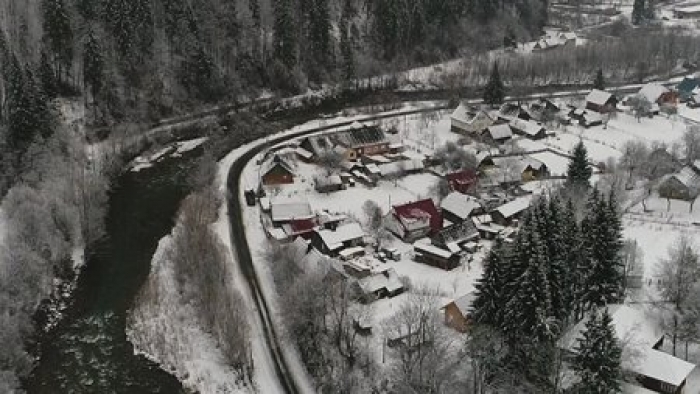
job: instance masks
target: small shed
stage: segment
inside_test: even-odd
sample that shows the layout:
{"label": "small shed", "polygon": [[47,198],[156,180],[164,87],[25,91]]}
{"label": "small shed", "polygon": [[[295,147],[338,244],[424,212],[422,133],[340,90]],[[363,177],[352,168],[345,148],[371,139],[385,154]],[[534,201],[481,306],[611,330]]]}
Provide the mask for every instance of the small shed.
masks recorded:
{"label": "small shed", "polygon": [[329,193],[341,190],[343,189],[345,185],[343,181],[339,175],[331,175],[329,176],[318,176],[314,177],[315,190],[320,193]]}
{"label": "small shed", "polygon": [[467,332],[470,322],[470,309],[476,297],[475,292],[470,292],[452,301],[443,307],[444,313],[444,320],[446,325],[462,333]]}
{"label": "small shed", "polygon": [[664,176],[658,187],[660,197],[672,199],[677,199],[689,201],[695,200],[700,194],[700,175],[693,170],[691,166],[686,166],[677,173]]}

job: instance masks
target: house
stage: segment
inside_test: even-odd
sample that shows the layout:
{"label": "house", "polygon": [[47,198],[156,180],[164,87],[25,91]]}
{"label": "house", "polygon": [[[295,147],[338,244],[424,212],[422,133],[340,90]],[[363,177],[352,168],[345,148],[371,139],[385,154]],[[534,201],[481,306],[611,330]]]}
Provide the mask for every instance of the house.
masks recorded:
{"label": "house", "polygon": [[384,132],[377,126],[373,126],[363,125],[355,122],[352,129],[335,135],[337,143],[354,152],[354,157],[359,157],[365,155],[375,155],[385,153],[389,151],[390,144]]}
{"label": "house", "polygon": [[[689,375],[695,365],[675,357],[660,350],[664,339],[664,333],[662,329],[656,322],[654,316],[648,316],[646,312],[638,307],[617,304],[608,306],[615,334],[619,342],[624,343],[623,352],[621,359],[621,369],[626,373],[634,376],[639,384],[645,388],[659,393],[670,394],[678,394],[682,393]],[[576,354],[578,339],[582,337],[588,317],[585,317],[565,333],[556,345],[571,356]]]}
{"label": "house", "polygon": [[480,202],[474,197],[458,192],[452,192],[443,199],[440,205],[444,219],[445,219],[453,223],[459,223],[468,219],[472,216],[482,213],[483,208]]}
{"label": "house", "polygon": [[470,292],[454,300],[443,307],[444,313],[444,321],[446,325],[462,333],[467,332],[470,322],[470,309],[476,297],[474,292]]}
{"label": "house", "polygon": [[378,299],[386,298],[390,298],[400,294],[405,290],[403,284],[393,267],[381,272],[377,272],[356,280],[355,283],[361,301],[365,303],[371,302]]}
{"label": "house", "polygon": [[531,120],[533,117],[531,112],[529,108],[524,105],[513,103],[504,103],[499,109],[498,113],[498,117],[501,123],[510,121],[511,119],[516,118],[524,120]]}
{"label": "house", "polygon": [[678,91],[680,101],[683,102],[688,101],[693,95],[698,94],[696,90],[700,85],[700,78],[685,77],[676,87],[677,93]]}
{"label": "house", "polygon": [[279,155],[275,155],[274,157],[263,165],[260,171],[261,175],[262,184],[266,186],[273,186],[294,183],[295,174],[293,168],[283,159]]}
{"label": "house", "polygon": [[682,7],[677,7],[673,9],[673,13],[675,18],[682,19],[694,19],[700,17],[700,5],[694,5]]}
{"label": "house", "polygon": [[550,175],[548,167],[541,161],[531,157],[524,157],[520,169],[521,178],[525,182],[545,178]]}
{"label": "house", "polygon": [[335,230],[325,229],[316,230],[311,238],[311,245],[322,253],[333,257],[338,256],[339,252],[346,248],[361,246],[365,245],[364,238],[365,234],[358,223],[349,223],[338,226]]}
{"label": "house", "polygon": [[600,113],[595,112],[582,109],[572,109],[568,115],[569,118],[577,122],[582,126],[587,128],[590,127],[600,125],[603,123],[603,119]]}
{"label": "house", "polygon": [[441,213],[440,213],[431,198],[421,200],[405,204],[394,206],[387,216],[385,223],[386,228],[398,237],[408,242],[436,233],[442,228],[443,220]]}
{"label": "house", "polygon": [[474,170],[463,170],[461,171],[455,172],[447,174],[445,177],[448,183],[450,190],[455,191],[466,194],[471,192],[475,189],[478,182],[478,173]]}
{"label": "house", "polygon": [[462,245],[475,240],[479,239],[479,232],[474,223],[469,219],[442,229],[435,235],[431,239],[433,245],[445,249],[455,254],[460,253],[462,249]]}
{"label": "house", "polygon": [[488,113],[482,110],[469,110],[464,104],[460,104],[455,110],[450,117],[451,127],[451,131],[461,134],[475,134],[480,132],[495,122],[495,119],[491,117]]}
{"label": "house", "polygon": [[307,240],[311,238],[314,231],[317,226],[316,220],[310,219],[295,219],[287,223],[282,225],[282,229],[290,240],[301,238]]}
{"label": "house", "polygon": [[690,166],[686,166],[676,173],[664,176],[658,186],[659,194],[662,197],[672,199],[677,199],[689,201],[695,200],[700,194],[700,175]]}
{"label": "house", "polygon": [[541,161],[529,156],[512,156],[493,159],[498,170],[498,174],[496,174],[496,179],[503,183],[515,183],[531,181],[548,177],[550,174],[548,167]]}
{"label": "house", "polygon": [[646,83],[640,90],[638,94],[646,98],[649,102],[653,104],[664,105],[676,105],[679,98],[679,94],[662,85],[658,83]]}
{"label": "house", "polygon": [[501,144],[511,139],[513,135],[510,125],[506,124],[496,124],[488,127],[482,132],[482,139],[486,142]]}
{"label": "house", "polygon": [[700,106],[700,94],[693,94],[687,101],[687,106],[690,108],[699,108]]}
{"label": "house", "polygon": [[379,164],[378,167],[380,171],[380,175],[385,178],[395,176],[400,176],[405,174],[409,174],[418,173],[424,170],[425,168],[423,161],[419,159],[408,159],[384,164]]}
{"label": "house", "polygon": [[331,175],[329,176],[318,176],[314,177],[314,186],[316,191],[320,193],[329,193],[341,190],[345,187],[343,181],[339,175]]}
{"label": "house", "polygon": [[495,209],[491,214],[494,223],[504,226],[509,226],[523,214],[529,207],[531,199],[531,196],[522,196]]}
{"label": "house", "polygon": [[426,243],[416,242],[414,245],[415,261],[425,264],[446,270],[451,270],[458,266],[460,262],[460,258],[459,255],[448,250]]}
{"label": "house", "polygon": [[612,94],[598,89],[594,89],[587,95],[586,100],[586,109],[599,113],[605,113],[612,112],[616,111],[616,107],[618,102],[617,98]]}
{"label": "house", "polygon": [[270,213],[274,226],[280,226],[293,220],[300,220],[311,219],[315,217],[308,201],[284,200],[275,200],[270,202]]}
{"label": "house", "polygon": [[520,119],[512,119],[510,122],[511,130],[516,134],[522,135],[530,139],[537,140],[542,139],[546,137],[546,131],[545,127],[533,121],[527,121]]}

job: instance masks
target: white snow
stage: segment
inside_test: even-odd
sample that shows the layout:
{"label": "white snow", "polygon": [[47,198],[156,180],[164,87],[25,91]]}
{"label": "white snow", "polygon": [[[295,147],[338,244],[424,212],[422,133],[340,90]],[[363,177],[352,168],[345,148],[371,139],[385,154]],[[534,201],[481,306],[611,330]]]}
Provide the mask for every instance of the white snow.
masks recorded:
{"label": "white snow", "polygon": [[178,157],[185,153],[198,147],[208,140],[208,137],[199,138],[190,140],[175,142],[159,149],[156,151],[149,154],[144,154],[137,157],[131,162],[129,166],[131,171],[136,172],[152,167],[156,163],[169,156],[172,157]]}
{"label": "white snow", "polygon": [[[133,343],[136,352],[144,355],[175,375],[186,388],[205,394],[210,393],[250,393],[253,389],[239,383],[240,377],[238,373],[229,367],[215,340],[197,324],[197,313],[191,305],[183,302],[179,295],[172,261],[167,257],[172,244],[172,235],[168,235],[160,240],[152,261],[151,271],[146,286],[152,286],[153,298],[139,300],[131,311],[127,333],[129,340]],[[181,231],[177,225],[173,231]]]}

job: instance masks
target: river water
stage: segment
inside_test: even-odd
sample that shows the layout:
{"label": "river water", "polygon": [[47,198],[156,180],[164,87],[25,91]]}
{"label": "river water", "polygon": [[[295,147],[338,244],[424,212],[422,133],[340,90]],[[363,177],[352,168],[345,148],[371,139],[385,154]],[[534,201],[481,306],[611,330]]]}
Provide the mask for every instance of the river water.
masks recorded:
{"label": "river water", "polygon": [[78,280],[77,288],[64,318],[52,331],[40,338],[40,358],[33,373],[24,384],[29,393],[51,394],[68,393],[122,393],[126,394],[157,393],[177,394],[184,391],[178,380],[141,356],[134,355],[132,344],[127,340],[125,332],[126,316],[136,294],[148,276],[152,257],[160,239],[171,231],[179,204],[190,190],[187,179],[201,152],[200,147],[179,158],[167,158],[152,167],[136,172],[126,172],[117,178],[110,196],[110,205],[106,225],[108,236],[91,251],[86,265]]}

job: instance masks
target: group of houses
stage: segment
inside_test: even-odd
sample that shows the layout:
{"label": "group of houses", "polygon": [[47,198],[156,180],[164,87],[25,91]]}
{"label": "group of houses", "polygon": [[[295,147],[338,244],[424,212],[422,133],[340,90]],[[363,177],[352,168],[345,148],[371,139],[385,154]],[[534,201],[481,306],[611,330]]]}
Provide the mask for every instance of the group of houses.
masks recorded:
{"label": "group of houses", "polygon": [[468,107],[461,103],[451,115],[451,130],[456,133],[469,136],[476,140],[496,145],[502,144],[510,140],[517,134],[535,140],[545,138],[548,132],[542,123],[547,117],[552,108],[544,103],[530,106],[511,104],[506,103],[497,111],[489,111],[476,107]]}

